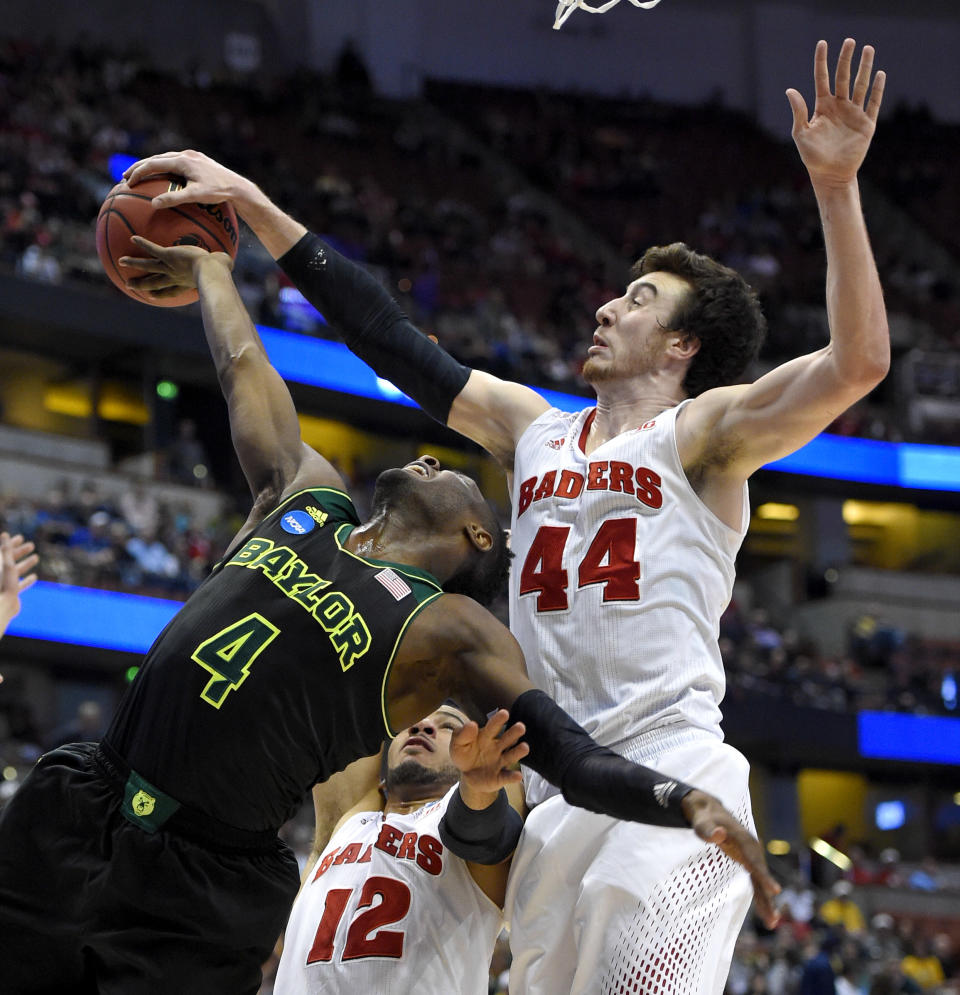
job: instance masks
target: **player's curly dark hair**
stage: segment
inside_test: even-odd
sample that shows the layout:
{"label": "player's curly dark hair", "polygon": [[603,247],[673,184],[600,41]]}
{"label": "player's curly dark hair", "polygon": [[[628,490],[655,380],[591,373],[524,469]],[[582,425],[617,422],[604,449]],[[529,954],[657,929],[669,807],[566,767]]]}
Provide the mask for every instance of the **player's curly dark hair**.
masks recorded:
{"label": "player's curly dark hair", "polygon": [[736,271],[679,243],[648,248],[630,272],[632,279],[654,271],[670,272],[688,281],[692,288],[671,316],[670,329],[685,332],[699,339],[700,347],[689,367],[683,385],[688,396],[693,397],[709,389],[737,382],[758,353],[766,334],[767,325],[756,293]]}
{"label": "player's curly dark hair", "polygon": [[503,590],[509,574],[509,565],[514,553],[509,548],[507,534],[500,524],[495,511],[488,503],[484,502],[486,513],[483,525],[491,534],[493,541],[492,547],[486,551],[476,551],[468,560],[463,568],[447,580],[443,586],[444,592],[462,594],[472,598],[487,607]]}

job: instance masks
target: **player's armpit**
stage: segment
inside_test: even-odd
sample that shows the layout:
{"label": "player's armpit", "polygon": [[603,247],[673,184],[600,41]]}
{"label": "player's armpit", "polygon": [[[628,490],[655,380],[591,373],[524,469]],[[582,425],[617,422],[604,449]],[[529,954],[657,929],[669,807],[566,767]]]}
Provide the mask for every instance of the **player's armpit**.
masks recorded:
{"label": "player's armpit", "polygon": [[309,871],[341,824],[357,812],[382,810],[383,798],[379,789],[381,753],[368,757],[360,758],[312,789],[315,819],[314,840],[309,860],[302,877],[302,881],[306,880]]}

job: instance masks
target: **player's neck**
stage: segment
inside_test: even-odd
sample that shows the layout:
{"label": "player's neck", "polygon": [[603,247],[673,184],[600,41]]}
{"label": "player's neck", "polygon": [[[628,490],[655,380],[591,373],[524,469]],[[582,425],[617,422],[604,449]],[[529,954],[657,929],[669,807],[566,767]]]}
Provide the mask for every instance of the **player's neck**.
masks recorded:
{"label": "player's neck", "polygon": [[446,788],[431,792],[421,792],[419,798],[388,798],[383,809],[385,815],[394,814],[406,815],[416,811],[426,805],[441,799],[446,792]]}
{"label": "player's neck", "polygon": [[588,454],[602,444],[655,418],[662,412],[679,404],[684,398],[682,391],[659,388],[645,390],[634,386],[610,383],[597,386],[596,414],[593,418],[585,442],[585,450]]}
{"label": "player's neck", "polygon": [[456,572],[464,560],[463,536],[458,533],[439,534],[434,530],[428,532],[395,511],[389,514],[380,514],[353,529],[344,546],[350,551],[364,557],[406,565],[427,571],[442,583]]}

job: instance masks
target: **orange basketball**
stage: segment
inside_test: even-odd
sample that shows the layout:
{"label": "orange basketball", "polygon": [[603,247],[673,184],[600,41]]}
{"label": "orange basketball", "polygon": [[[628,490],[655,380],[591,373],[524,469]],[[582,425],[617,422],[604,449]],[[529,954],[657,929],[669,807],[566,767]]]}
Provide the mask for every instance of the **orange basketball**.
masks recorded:
{"label": "orange basketball", "polygon": [[229,203],[211,204],[184,204],[173,207],[155,209],[150,201],[159,194],[184,187],[184,180],[180,177],[163,175],[151,177],[131,188],[124,180],[111,190],[100,209],[97,220],[96,241],[100,261],[113,284],[132,298],[154,306],[169,307],[181,306],[198,300],[196,289],[187,289],[175,296],[157,299],[126,286],[125,280],[141,273],[118,265],[118,259],[124,256],[147,256],[130,240],[134,233],[162,246],[181,245],[196,245],[211,251],[223,251],[235,259],[238,247],[238,223],[234,209]]}

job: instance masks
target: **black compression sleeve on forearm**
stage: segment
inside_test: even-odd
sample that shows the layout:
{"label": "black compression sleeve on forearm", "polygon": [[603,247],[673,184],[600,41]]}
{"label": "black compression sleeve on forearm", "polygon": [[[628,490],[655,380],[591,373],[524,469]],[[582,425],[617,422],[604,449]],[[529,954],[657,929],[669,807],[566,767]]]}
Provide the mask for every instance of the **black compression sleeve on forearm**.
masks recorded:
{"label": "black compression sleeve on forearm", "polygon": [[688,785],[631,762],[599,744],[544,692],[534,689],[519,695],[510,710],[511,721],[523,721],[526,729],[524,738],[530,747],[530,753],[522,762],[561,789],[563,796],[570,804],[625,820],[669,827],[690,828],[681,806],[682,798],[693,789]]}
{"label": "black compression sleeve on forearm", "polygon": [[413,325],[385,290],[369,273],[343,256],[309,231],[302,239],[277,261],[299,290],[342,335],[349,348],[372,367],[377,374],[389,380],[407,394],[435,419],[445,424],[452,404],[466,383],[471,371],[460,364]]}
{"label": "black compression sleeve on forearm", "polygon": [[509,804],[505,790],[501,789],[495,802],[485,809],[475,810],[465,805],[459,790],[453,793],[439,825],[440,840],[451,852],[465,860],[482,864],[497,864],[508,858],[515,850],[523,825],[523,819]]}

